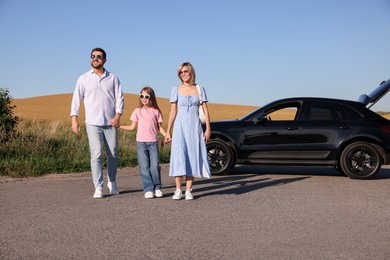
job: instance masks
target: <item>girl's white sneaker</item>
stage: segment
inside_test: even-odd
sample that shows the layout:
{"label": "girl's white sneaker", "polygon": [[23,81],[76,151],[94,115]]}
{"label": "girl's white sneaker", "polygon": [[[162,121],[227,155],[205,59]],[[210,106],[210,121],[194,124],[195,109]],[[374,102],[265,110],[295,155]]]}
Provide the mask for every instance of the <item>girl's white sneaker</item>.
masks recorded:
{"label": "girl's white sneaker", "polygon": [[149,191],[145,193],[144,196],[147,200],[148,199],[154,198],[154,193],[151,191]]}
{"label": "girl's white sneaker", "polygon": [[158,199],[159,198],[163,197],[163,194],[161,190],[155,190],[155,195]]}

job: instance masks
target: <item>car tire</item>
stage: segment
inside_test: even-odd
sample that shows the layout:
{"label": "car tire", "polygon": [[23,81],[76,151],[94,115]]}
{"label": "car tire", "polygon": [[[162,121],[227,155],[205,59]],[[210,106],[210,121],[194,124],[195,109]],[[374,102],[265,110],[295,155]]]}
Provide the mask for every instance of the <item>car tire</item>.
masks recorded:
{"label": "car tire", "polygon": [[228,172],[234,165],[234,160],[233,153],[228,144],[224,141],[215,139],[216,140],[211,140],[206,144],[207,149],[208,157],[211,173],[212,174],[214,175],[221,174]]}
{"label": "car tire", "polygon": [[340,165],[341,169],[345,174],[351,178],[358,179],[367,179],[372,177],[381,169],[382,163],[382,159],[380,154],[378,150],[372,144],[365,142],[355,142],[347,146],[342,152],[340,159]]}

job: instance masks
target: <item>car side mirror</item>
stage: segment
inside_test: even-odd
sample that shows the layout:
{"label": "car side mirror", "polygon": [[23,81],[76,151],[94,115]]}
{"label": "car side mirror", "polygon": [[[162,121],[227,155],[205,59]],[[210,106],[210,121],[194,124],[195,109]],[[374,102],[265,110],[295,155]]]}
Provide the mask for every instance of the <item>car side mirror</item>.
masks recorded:
{"label": "car side mirror", "polygon": [[267,121],[268,123],[268,120],[265,114],[260,114],[262,115],[257,116],[254,122],[255,125],[264,125],[262,126],[266,125]]}

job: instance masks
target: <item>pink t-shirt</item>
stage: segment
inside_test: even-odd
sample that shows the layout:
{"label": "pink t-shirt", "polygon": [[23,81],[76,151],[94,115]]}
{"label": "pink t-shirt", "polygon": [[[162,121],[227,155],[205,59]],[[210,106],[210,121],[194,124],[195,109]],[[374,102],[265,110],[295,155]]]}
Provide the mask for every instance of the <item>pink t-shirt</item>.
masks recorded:
{"label": "pink t-shirt", "polygon": [[159,123],[162,123],[162,115],[157,109],[151,108],[141,107],[143,108],[136,108],[131,115],[130,120],[134,122],[137,122],[138,126],[136,137],[136,142],[157,142],[158,140]]}

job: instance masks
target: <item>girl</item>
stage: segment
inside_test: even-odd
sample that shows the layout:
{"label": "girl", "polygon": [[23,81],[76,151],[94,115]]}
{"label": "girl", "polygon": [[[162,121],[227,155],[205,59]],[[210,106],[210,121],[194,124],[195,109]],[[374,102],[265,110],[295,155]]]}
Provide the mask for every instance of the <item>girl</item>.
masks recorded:
{"label": "girl", "polygon": [[[194,198],[192,194],[192,186],[194,177],[201,177],[210,178],[210,171],[206,147],[206,143],[210,137],[210,119],[207,104],[207,97],[203,87],[199,87],[202,100],[201,105],[197,87],[195,83],[195,71],[192,65],[188,62],[179,65],[178,76],[181,81],[181,85],[172,89],[170,101],[171,103],[171,110],[165,138],[165,142],[169,142],[172,140],[171,151],[169,176],[175,176],[176,190],[172,198],[177,200],[182,198],[182,182],[185,175],[186,179],[186,183],[185,200],[191,200]],[[203,108],[206,120],[204,133],[200,122],[198,109],[200,104]],[[173,135],[172,139],[170,133],[174,123]]]}
{"label": "girl", "polygon": [[138,127],[136,136],[137,146],[138,165],[142,181],[145,198],[149,199],[155,197],[159,198],[163,196],[161,189],[161,178],[159,161],[158,140],[158,131],[165,136],[165,132],[162,126],[162,114],[157,102],[155,94],[153,89],[149,87],[144,87],[139,94],[139,107],[134,110],[130,118],[132,122],[130,126],[125,126],[121,125],[120,128],[126,130],[134,130],[138,122]]}

